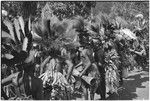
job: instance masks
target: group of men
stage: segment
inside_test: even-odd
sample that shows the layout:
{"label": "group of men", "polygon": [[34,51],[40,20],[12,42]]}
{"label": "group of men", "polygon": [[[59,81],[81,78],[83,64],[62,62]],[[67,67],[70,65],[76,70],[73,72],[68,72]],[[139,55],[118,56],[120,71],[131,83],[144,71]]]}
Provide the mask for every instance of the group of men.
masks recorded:
{"label": "group of men", "polygon": [[[66,79],[69,83],[72,75],[73,76],[77,79],[75,80],[80,82],[80,86],[82,89],[84,95],[84,99],[87,100],[88,98],[88,89],[90,89],[90,97],[92,101],[94,98],[94,93],[96,93],[100,94],[102,100],[106,99],[106,82],[105,71],[106,73],[105,66],[105,53],[109,51],[114,48],[116,50],[120,57],[121,61],[121,65],[119,65],[120,73],[120,85],[124,84],[123,83],[122,74],[123,68],[122,68],[124,64],[123,61],[123,55],[126,47],[125,47],[121,41],[115,40],[113,45],[106,47],[105,48],[101,41],[98,46],[94,45],[97,44],[90,40],[86,40],[86,38],[89,39],[91,38],[87,37],[84,39],[81,33],[80,40],[80,46],[77,47],[72,49],[63,47],[63,48],[59,50],[55,50],[53,51],[58,51],[59,55],[55,52],[50,54],[53,54],[53,56],[47,56],[45,60],[38,66],[38,70],[39,74],[43,73],[47,70],[54,70],[49,67],[51,67],[50,60],[54,59],[56,64],[55,69],[54,67],[55,71],[59,72],[63,74],[63,71],[65,66],[67,67],[66,72],[67,72],[66,77]],[[7,77],[2,79],[2,96],[4,99],[8,99],[8,98],[4,91],[3,86],[5,86],[11,83],[12,83],[13,87],[15,87],[15,91],[17,95],[16,97],[21,97],[23,92],[24,93],[28,96],[32,95],[33,99],[40,100],[44,99],[44,94],[43,83],[41,79],[35,76],[36,63],[35,59],[35,55],[37,52],[37,50],[33,48],[28,52],[24,51],[20,51],[19,55],[14,55],[14,58],[10,59],[2,58],[2,64],[7,64],[8,68],[13,66],[18,68],[18,72],[12,74]],[[84,76],[90,77],[93,79],[97,78],[96,79],[95,85],[91,85],[86,82],[85,80],[80,79],[78,79],[83,77]],[[85,42],[90,42],[91,41],[91,44],[87,43]],[[139,55],[141,53],[135,52]],[[76,74],[75,71],[79,71]],[[82,43],[83,39],[85,41]],[[20,64],[16,66],[15,64]],[[132,51],[134,50],[129,50]],[[93,88],[95,87],[96,89]]]}
{"label": "group of men", "polygon": [[[35,73],[35,66],[36,62],[34,61],[35,59],[35,57],[34,57],[37,51],[38,50],[33,49],[31,50],[30,50],[29,54],[26,54],[26,59],[22,59],[25,61],[22,61],[21,65],[19,66],[18,67],[19,72],[11,74],[9,77],[2,79],[2,85],[7,85],[8,82],[11,82],[18,89],[18,95],[16,96],[20,96],[22,94],[19,94],[20,92],[22,93],[24,89],[25,94],[30,95],[32,95],[33,99],[43,99],[43,89],[42,80],[41,80],[34,75]],[[95,61],[92,60],[94,60],[93,53],[92,49],[82,46],[81,46],[76,49],[66,50],[66,52],[62,52],[62,56],[54,57],[54,59],[57,60],[57,66],[55,66],[56,71],[62,73],[62,69],[64,69],[62,65],[64,62],[67,66],[67,76],[66,78],[68,82],[69,82],[70,77],[73,75],[74,68],[75,69],[79,71],[79,74],[75,76],[80,77],[81,77],[84,75],[88,76],[92,70],[89,68],[93,68],[94,67],[93,65]],[[101,96],[102,99],[105,99],[105,75],[105,71],[103,65],[103,63],[100,63],[102,61],[99,61],[99,64],[101,64],[100,67],[95,66],[96,69],[99,70],[100,73],[102,78],[101,85],[102,85],[99,90],[101,90],[102,91]],[[42,71],[42,69],[49,69],[49,65],[47,65],[47,68],[44,67],[46,66],[45,64],[49,63],[49,62],[53,57],[49,56],[39,67],[41,69],[40,72],[41,75],[44,71],[44,70]],[[83,92],[86,93],[87,93],[87,83],[83,83],[81,87],[83,88]],[[3,98],[8,99],[5,94],[2,86],[2,97],[5,97]],[[86,96],[85,99],[88,99],[88,95],[83,95]],[[63,63],[62,61],[62,59],[60,57],[66,57],[64,58],[63,58]],[[103,58],[103,56],[100,57]],[[93,76],[92,74],[91,78]],[[22,53],[21,51],[20,54]],[[12,60],[13,61],[14,57]],[[7,63],[8,64],[11,62]],[[102,53],[101,55],[103,55]],[[102,58],[101,60],[103,60]],[[95,70],[94,68],[93,70]],[[22,87],[23,86],[25,87]]]}

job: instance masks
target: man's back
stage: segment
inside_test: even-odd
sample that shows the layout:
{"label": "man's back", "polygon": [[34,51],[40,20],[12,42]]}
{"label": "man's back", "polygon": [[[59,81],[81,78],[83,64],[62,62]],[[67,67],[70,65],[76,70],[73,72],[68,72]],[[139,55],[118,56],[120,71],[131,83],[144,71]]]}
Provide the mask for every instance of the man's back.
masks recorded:
{"label": "man's back", "polygon": [[43,98],[43,93],[42,95],[43,89],[42,80],[38,78],[33,76],[29,76],[29,75],[25,73],[23,76],[23,79],[22,77],[18,77],[22,75],[18,74],[20,75],[15,79],[18,79],[17,82],[18,83],[16,89],[19,89],[19,91],[15,93],[19,94],[17,95],[19,96],[23,95],[30,96],[32,95],[33,99],[36,100],[42,100]]}
{"label": "man's back", "polygon": [[32,90],[32,95],[34,99],[38,100],[42,100],[43,98],[43,93],[42,95],[43,89],[42,80],[38,78],[34,77],[30,80],[32,81],[32,86],[31,84]]}

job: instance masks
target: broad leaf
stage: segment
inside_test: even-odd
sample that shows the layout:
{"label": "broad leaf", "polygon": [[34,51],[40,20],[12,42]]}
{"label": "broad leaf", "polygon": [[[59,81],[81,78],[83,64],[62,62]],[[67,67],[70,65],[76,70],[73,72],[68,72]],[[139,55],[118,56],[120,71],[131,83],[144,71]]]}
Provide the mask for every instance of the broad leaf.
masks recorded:
{"label": "broad leaf", "polygon": [[23,42],[22,49],[24,51],[28,50],[27,49],[28,42],[28,38],[26,37],[25,37]]}
{"label": "broad leaf", "polygon": [[41,37],[37,34],[35,32],[31,31],[32,36],[34,41],[41,41],[42,39],[42,37]]}
{"label": "broad leaf", "polygon": [[31,18],[29,16],[28,27],[29,31],[31,31]]}
{"label": "broad leaf", "polygon": [[20,30],[19,32],[20,29],[19,22],[16,18],[14,21],[14,24],[16,32],[17,37],[19,41],[21,41]]}
{"label": "broad leaf", "polygon": [[10,21],[4,20],[4,23],[8,28],[10,32],[11,36],[14,41],[16,41],[15,38],[13,29],[13,25]]}
{"label": "broad leaf", "polygon": [[21,16],[17,19],[19,20],[20,26],[22,30],[24,37],[25,35],[25,31],[24,30],[25,24],[22,16]]}
{"label": "broad leaf", "polygon": [[34,24],[33,23],[32,28],[33,32],[37,34],[38,36],[43,37],[43,33],[41,28],[38,24],[38,23]]}
{"label": "broad leaf", "polygon": [[13,39],[11,35],[4,31],[2,31],[1,36],[3,38],[9,38],[13,40]]}

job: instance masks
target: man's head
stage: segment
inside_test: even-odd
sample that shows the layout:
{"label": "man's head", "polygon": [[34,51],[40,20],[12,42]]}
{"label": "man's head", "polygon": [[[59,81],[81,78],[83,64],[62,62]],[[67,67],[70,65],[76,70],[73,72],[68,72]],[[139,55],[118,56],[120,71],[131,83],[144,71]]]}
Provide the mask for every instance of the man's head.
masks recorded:
{"label": "man's head", "polygon": [[78,50],[81,52],[82,50],[83,52],[84,47],[85,46],[80,46]]}

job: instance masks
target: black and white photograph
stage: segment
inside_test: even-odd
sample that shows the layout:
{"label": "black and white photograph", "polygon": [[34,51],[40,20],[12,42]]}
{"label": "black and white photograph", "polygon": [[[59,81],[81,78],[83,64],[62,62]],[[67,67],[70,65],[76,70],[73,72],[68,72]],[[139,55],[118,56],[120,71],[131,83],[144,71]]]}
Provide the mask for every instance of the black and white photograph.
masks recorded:
{"label": "black and white photograph", "polygon": [[1,79],[1,100],[149,100],[149,11],[149,0],[117,1],[114,0],[110,1],[101,0],[97,1],[93,0],[89,1],[57,1],[53,0],[41,1],[37,0],[33,1],[23,1],[4,0],[0,1],[1,9],[1,39],[1,45],[0,43],[1,51],[1,71],[0,75]]}

